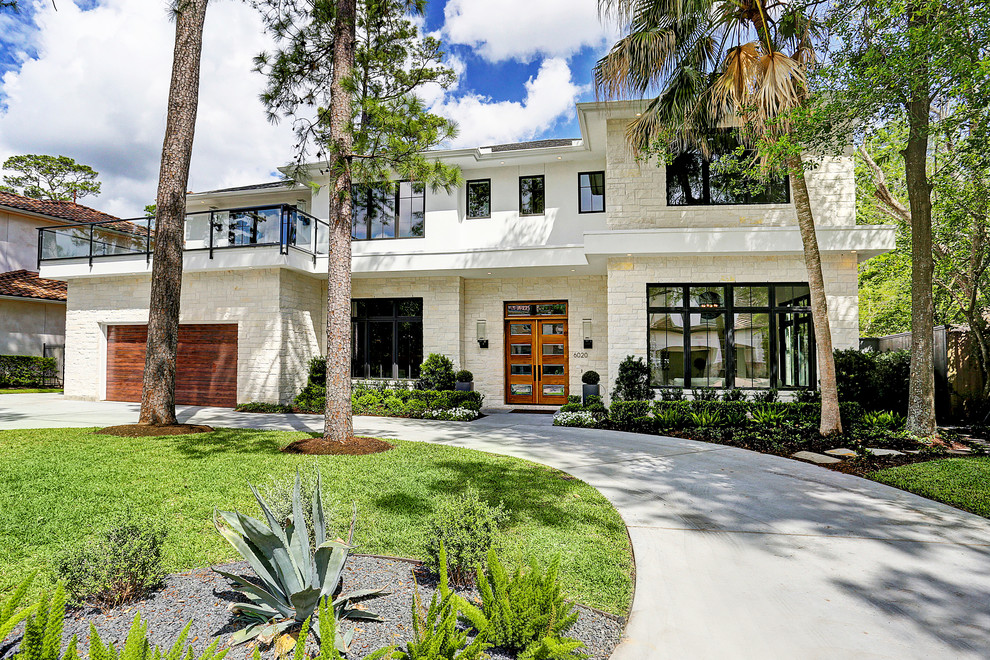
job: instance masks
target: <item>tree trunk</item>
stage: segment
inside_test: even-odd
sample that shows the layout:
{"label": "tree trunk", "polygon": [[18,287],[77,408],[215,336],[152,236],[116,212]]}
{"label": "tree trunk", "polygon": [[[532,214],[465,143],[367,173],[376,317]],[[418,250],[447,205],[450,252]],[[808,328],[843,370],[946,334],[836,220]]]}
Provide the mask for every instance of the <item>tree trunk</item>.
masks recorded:
{"label": "tree trunk", "polygon": [[791,178],[791,184],[803,246],[805,260],[808,276],[817,352],[821,395],[821,409],[820,434],[824,436],[842,433],[832,341],[819,248],[803,164],[799,156],[788,157],[787,165]]}
{"label": "tree trunk", "polygon": [[159,426],[176,424],[174,395],[179,321],[186,194],[197,112],[203,28],[208,0],[180,0],[175,13],[176,26],[173,62],[156,206],[152,275],[145,368],[143,382],[140,423]]}
{"label": "tree trunk", "polygon": [[[933,331],[934,323],[931,186],[927,176],[927,167],[930,113],[930,102],[927,66],[922,65],[917,73],[907,103],[907,115],[909,131],[906,147],[903,152],[908,199],[911,213],[912,267],[912,285],[911,354],[907,426],[907,430],[915,436],[930,437],[936,434]],[[912,35],[927,18],[913,5],[910,11],[908,35]],[[916,54],[920,57],[923,46],[918,45]]]}
{"label": "tree trunk", "polygon": [[331,167],[330,218],[331,226],[328,265],[326,395],[324,436],[327,441],[345,442],[353,436],[350,369],[351,305],[351,207],[350,192],[351,184],[350,161],[352,145],[351,125],[352,95],[345,83],[354,68],[355,54],[356,0],[338,0],[336,6],[330,112]]}

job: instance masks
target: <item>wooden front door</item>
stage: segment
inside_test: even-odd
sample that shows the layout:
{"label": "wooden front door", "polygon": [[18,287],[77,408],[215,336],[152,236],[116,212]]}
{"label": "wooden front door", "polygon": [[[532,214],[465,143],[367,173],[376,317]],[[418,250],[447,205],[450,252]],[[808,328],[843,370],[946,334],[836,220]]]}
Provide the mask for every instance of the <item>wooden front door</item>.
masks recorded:
{"label": "wooden front door", "polygon": [[505,308],[505,342],[506,404],[529,404],[562,405],[567,402],[568,389],[567,330],[567,302],[547,302],[543,303],[506,303]]}

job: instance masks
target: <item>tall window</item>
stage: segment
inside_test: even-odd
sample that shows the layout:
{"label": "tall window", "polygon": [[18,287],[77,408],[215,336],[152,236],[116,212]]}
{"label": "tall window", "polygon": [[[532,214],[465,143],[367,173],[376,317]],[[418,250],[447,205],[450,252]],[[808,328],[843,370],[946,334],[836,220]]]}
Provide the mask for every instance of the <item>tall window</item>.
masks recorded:
{"label": "tall window", "polygon": [[579,189],[579,213],[588,213],[603,212],[605,209],[605,176],[603,171],[589,172],[579,173],[578,177]]}
{"label": "tall window", "polygon": [[738,156],[733,147],[729,145],[706,158],[696,151],[687,151],[677,156],[666,169],[667,193],[667,203],[671,206],[760,204],[783,203],[789,203],[789,190],[787,176],[769,181],[758,181],[745,175],[745,170],[749,155]]}
{"label": "tall window", "polygon": [[519,178],[519,201],[520,215],[540,215],[544,214],[545,208],[545,202],[544,191],[545,179],[543,175],[525,176]]}
{"label": "tall window", "polygon": [[648,356],[652,386],[770,388],[805,388],[814,386],[814,340],[810,309],[810,293],[807,284],[702,285],[665,284],[648,286]]}
{"label": "tall window", "polygon": [[423,306],[422,298],[402,298],[398,299],[352,299],[352,377],[398,379],[417,378],[423,358],[422,312]]}
{"label": "tall window", "polygon": [[466,209],[468,218],[489,218],[491,215],[491,179],[482,179],[480,180],[471,180],[466,182],[466,194],[467,200]]}
{"label": "tall window", "polygon": [[399,238],[420,237],[425,236],[425,186],[421,183],[417,182],[401,181],[374,185],[356,184],[352,186],[352,240],[369,240]]}

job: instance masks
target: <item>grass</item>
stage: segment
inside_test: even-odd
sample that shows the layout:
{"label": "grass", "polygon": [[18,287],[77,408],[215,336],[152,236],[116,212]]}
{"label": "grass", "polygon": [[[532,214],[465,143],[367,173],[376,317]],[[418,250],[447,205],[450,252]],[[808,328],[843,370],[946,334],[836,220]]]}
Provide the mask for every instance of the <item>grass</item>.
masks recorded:
{"label": "grass", "polygon": [[161,518],[169,528],[165,559],[170,573],[240,559],[212,527],[211,517],[214,507],[257,515],[257,506],[246,483],[262,484],[318,463],[335,528],[340,534],[349,520],[352,501],[358,503],[357,552],[423,558],[427,520],[437,497],[473,485],[486,500],[503,501],[509,512],[506,554],[510,561],[531,555],[545,561],[560,553],[563,581],[568,597],[615,614],[625,615],[631,598],[631,550],[624,525],[612,505],[594,488],[557,470],[523,460],[476,451],[426,443],[394,441],[395,449],[379,454],[349,457],[285,455],[278,450],[306,433],[222,429],[208,434],[133,439],[93,434],[93,429],[45,429],[0,432],[0,592],[7,593],[30,571],[40,569],[40,585],[52,584],[51,560],[101,527],[114,512],[128,510]]}
{"label": "grass", "polygon": [[41,393],[62,393],[64,389],[60,388],[22,388],[6,389],[0,388],[0,395],[5,394],[18,394]]}
{"label": "grass", "polygon": [[871,474],[870,478],[882,483],[896,487],[985,517],[990,519],[990,457],[975,457],[951,458],[918,463],[880,470]]}

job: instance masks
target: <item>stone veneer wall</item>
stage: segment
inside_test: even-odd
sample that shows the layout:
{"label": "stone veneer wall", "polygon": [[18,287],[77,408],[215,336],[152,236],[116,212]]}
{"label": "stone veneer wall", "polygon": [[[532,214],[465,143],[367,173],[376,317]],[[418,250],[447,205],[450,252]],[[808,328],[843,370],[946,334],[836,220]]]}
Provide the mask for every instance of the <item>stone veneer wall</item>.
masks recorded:
{"label": "stone veneer wall", "polygon": [[[608,314],[606,296],[606,278],[602,276],[521,278],[501,279],[468,279],[464,281],[463,349],[465,368],[473,372],[475,380],[475,389],[486,395],[485,404],[491,406],[504,405],[504,322],[503,302],[511,301],[568,300],[568,344],[569,394],[581,394],[581,375],[588,370],[596,370],[602,377],[603,390],[609,386],[606,380],[608,349]],[[489,348],[479,348],[476,338],[476,324],[478,320],[486,320]],[[582,322],[591,318],[594,348],[586,351],[583,347]]]}
{"label": "stone veneer wall", "polygon": [[[238,323],[238,401],[273,401],[288,402],[306,381],[305,361],[322,348],[321,336],[324,323],[321,304],[325,283],[280,269],[258,269],[184,274],[179,318],[182,323]],[[69,396],[92,399],[101,398],[105,392],[105,326],[116,324],[147,324],[151,277],[142,275],[70,280],[66,319],[66,342],[65,393]]]}
{"label": "stone veneer wall", "polygon": [[423,297],[423,320],[424,358],[432,352],[450,357],[458,370],[463,362],[460,339],[463,297],[463,280],[459,277],[397,277],[393,278],[352,278],[352,298],[392,298]]}
{"label": "stone veneer wall", "polygon": [[[652,257],[610,258],[608,262],[608,382],[612,384],[617,376],[618,365],[627,355],[647,358],[647,285],[657,283],[805,282],[809,278],[802,256],[723,256],[719,257]],[[834,348],[841,349],[859,347],[857,258],[851,255],[824,255],[822,261]]]}
{"label": "stone veneer wall", "polygon": [[[613,119],[607,122],[606,169],[606,194],[609,229],[701,227],[775,226],[796,224],[796,213],[792,204],[775,204],[690,207],[679,206],[671,207],[666,205],[666,170],[653,159],[648,162],[638,162],[627,145],[624,133],[627,120]],[[855,225],[855,184],[852,157],[824,158],[818,168],[806,173],[813,212],[817,225]]]}

